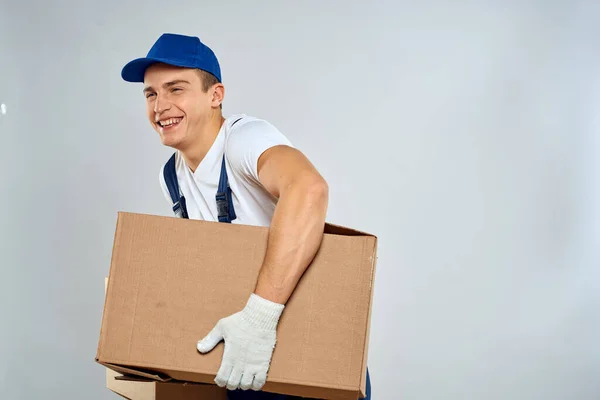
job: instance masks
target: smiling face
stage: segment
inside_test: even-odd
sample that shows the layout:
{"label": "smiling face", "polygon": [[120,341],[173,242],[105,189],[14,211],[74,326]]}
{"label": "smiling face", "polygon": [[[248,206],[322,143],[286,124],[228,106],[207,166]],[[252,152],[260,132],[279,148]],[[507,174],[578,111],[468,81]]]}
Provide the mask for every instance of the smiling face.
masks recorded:
{"label": "smiling face", "polygon": [[204,74],[194,69],[176,67],[164,64],[154,64],[146,70],[144,81],[147,113],[150,123],[159,135],[163,144],[178,149],[182,150],[191,145],[199,138],[210,123],[221,116],[220,106],[223,98],[223,85],[217,82],[207,87],[202,78]]}

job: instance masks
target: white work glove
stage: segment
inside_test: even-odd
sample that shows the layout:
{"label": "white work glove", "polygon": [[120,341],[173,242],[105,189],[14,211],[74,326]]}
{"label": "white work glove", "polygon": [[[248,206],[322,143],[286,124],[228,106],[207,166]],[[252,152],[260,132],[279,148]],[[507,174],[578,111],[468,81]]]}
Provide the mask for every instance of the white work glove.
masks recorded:
{"label": "white work glove", "polygon": [[272,302],[253,293],[243,310],[228,317],[219,320],[211,332],[203,339],[197,343],[198,352],[205,353],[211,351],[220,341],[224,339],[224,352],[220,368],[215,379],[215,383],[222,388],[226,386],[229,390],[244,389],[260,390],[266,382],[272,355],[276,342],[276,330],[284,305]]}

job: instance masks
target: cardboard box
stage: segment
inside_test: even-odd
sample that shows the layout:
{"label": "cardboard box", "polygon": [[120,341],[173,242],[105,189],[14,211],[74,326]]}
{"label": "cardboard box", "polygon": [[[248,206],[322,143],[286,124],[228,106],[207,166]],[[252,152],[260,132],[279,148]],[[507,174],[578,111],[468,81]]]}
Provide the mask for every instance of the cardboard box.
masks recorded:
{"label": "cardboard box", "polygon": [[[207,355],[199,354],[195,344],[210,331],[218,320],[242,309],[254,287],[267,248],[268,228],[120,212],[118,217],[107,291],[96,361],[115,371],[136,375],[160,382],[174,380],[203,383],[213,383],[223,355],[223,342]],[[288,302],[278,327],[278,339],[264,391],[274,392],[321,399],[357,399],[365,394],[369,332],[377,240],[375,236],[327,223],[324,237],[319,251]]]}
{"label": "cardboard box", "polygon": [[[187,400],[191,399],[200,400],[227,400],[227,393],[225,389],[213,384],[202,384],[179,382],[158,382],[154,380],[138,377],[134,375],[124,375],[106,367],[106,387],[115,393],[126,399],[135,400]],[[105,293],[107,288],[108,278],[105,278]]]}

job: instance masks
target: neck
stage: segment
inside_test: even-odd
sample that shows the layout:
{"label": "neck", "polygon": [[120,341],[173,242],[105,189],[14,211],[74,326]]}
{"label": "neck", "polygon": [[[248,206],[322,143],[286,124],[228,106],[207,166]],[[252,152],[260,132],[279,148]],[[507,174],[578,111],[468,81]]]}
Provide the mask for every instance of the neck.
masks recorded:
{"label": "neck", "polygon": [[183,157],[191,171],[195,173],[195,171],[210,149],[219,133],[222,125],[225,120],[221,113],[215,113],[214,117],[210,118],[205,125],[201,127],[199,132],[194,135],[196,139],[190,144],[184,148],[180,149]]}

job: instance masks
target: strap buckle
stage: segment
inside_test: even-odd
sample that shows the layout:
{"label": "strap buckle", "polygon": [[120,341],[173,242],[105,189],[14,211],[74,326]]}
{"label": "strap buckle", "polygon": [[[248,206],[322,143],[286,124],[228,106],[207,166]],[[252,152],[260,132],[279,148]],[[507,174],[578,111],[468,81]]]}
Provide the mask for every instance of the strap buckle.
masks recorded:
{"label": "strap buckle", "polygon": [[178,201],[174,203],[173,208],[173,213],[174,211],[176,217],[181,218],[185,218],[185,219],[189,218],[188,213],[187,215],[186,201],[184,196],[181,196]]}
{"label": "strap buckle", "polygon": [[229,205],[226,193],[221,192],[217,192],[216,197],[216,202],[219,222],[231,222],[230,218]]}

